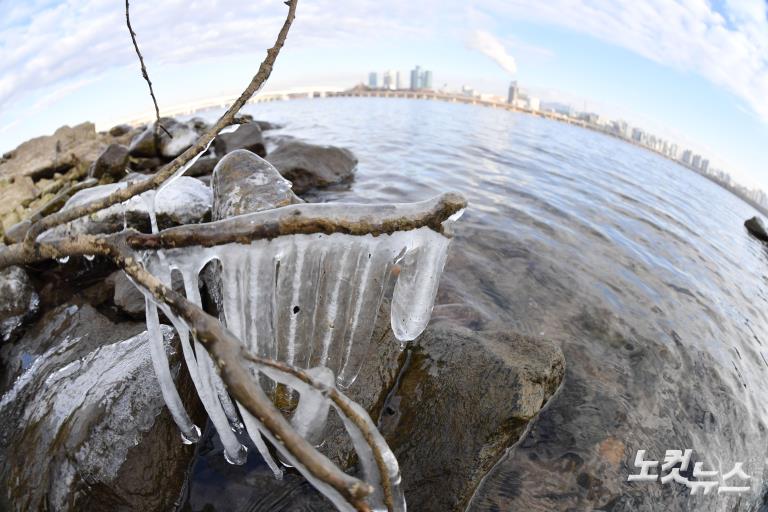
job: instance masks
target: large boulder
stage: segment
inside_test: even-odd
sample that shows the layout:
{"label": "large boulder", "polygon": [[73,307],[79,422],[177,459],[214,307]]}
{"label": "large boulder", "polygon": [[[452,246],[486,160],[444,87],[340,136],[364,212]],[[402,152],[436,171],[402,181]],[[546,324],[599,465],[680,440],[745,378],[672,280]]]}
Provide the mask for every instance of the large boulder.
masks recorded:
{"label": "large boulder", "polygon": [[0,222],[2,222],[2,230],[5,231],[20,221],[25,208],[33,200],[39,195],[39,188],[35,186],[33,179],[27,176],[17,175],[0,181]]}
{"label": "large boulder", "polygon": [[256,123],[246,123],[239,126],[234,132],[219,134],[214,141],[214,148],[217,155],[222,156],[238,149],[245,149],[263,157],[267,154],[265,148],[261,129]]}
{"label": "large boulder", "polygon": [[0,270],[0,340],[7,341],[21,325],[24,320],[36,312],[39,302],[39,298],[26,272],[21,267],[13,266]]}
{"label": "large boulder", "polygon": [[744,225],[748,232],[756,238],[764,242],[768,242],[768,232],[765,226],[760,218],[755,216],[745,221]]}
{"label": "large boulder", "polygon": [[97,134],[93,123],[87,122],[73,127],[64,126],[56,130],[53,135],[38,137],[25,142],[8,154],[9,158],[3,160],[0,164],[0,176],[13,176],[22,175],[37,179],[48,177],[57,172],[63,172],[79,164],[87,165],[94,161],[105,145]]}
{"label": "large boulder", "polygon": [[89,170],[89,176],[96,178],[100,178],[104,176],[108,176],[119,180],[120,178],[125,177],[129,154],[128,148],[119,144],[110,144],[97,158],[91,166]]}
{"label": "large boulder", "polygon": [[[3,347],[1,354],[6,376],[14,379],[3,382],[5,392],[0,400],[0,482],[2,486],[0,510],[169,510],[177,499],[194,448],[183,444],[177,429],[165,407],[149,356],[148,338],[143,323],[114,324],[89,306],[65,305],[46,314],[16,345]],[[161,326],[165,344],[176,373],[179,369],[178,356],[172,348],[173,330],[168,326]],[[191,401],[190,387],[185,380],[179,388],[183,397]]]}
{"label": "large boulder", "polygon": [[278,171],[267,161],[248,150],[240,149],[232,152],[223,157],[216,166],[212,177],[213,201],[213,219],[218,220],[233,216],[265,210],[303,202],[291,191],[291,183],[282,177]]}
{"label": "large boulder", "polygon": [[295,193],[301,194],[313,188],[321,187],[348,181],[352,179],[357,163],[357,159],[352,152],[346,149],[332,146],[321,146],[298,141],[291,141],[283,144],[267,156],[267,160],[278,169],[281,175],[292,182]]}

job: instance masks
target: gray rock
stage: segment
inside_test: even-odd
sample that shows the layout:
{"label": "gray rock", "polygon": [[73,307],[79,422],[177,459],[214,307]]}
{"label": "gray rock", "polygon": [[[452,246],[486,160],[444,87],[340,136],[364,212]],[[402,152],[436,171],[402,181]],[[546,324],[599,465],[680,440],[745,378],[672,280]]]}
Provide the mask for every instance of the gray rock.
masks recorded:
{"label": "gray rock", "polygon": [[[155,123],[151,123],[147,128],[133,139],[129,148],[130,155],[136,157],[155,157],[160,156],[166,159],[175,158],[194,143],[198,136],[197,131],[192,127],[184,123],[180,123],[171,118],[161,118],[160,123],[164,129],[157,129],[157,141],[155,131]],[[169,137],[165,130],[173,136]]]}
{"label": "gray rock", "polygon": [[222,134],[218,135],[214,142],[214,147],[217,155],[224,155],[238,149],[246,149],[262,157],[266,155],[264,143],[261,130],[257,124],[250,123],[240,125],[235,132]]}
{"label": "gray rock", "polygon": [[110,144],[99,156],[92,165],[89,171],[90,177],[99,178],[106,176],[110,176],[114,178],[119,179],[125,176],[128,162],[129,153],[127,147],[117,144]]}
{"label": "gray rock", "polygon": [[463,511],[480,481],[510,446],[522,436],[526,427],[557,389],[564,375],[565,360],[561,350],[553,343],[503,331],[473,332],[441,321],[429,327],[418,340],[398,380],[398,385],[385,404],[380,423],[380,429],[399,460],[408,507],[417,510]]}
{"label": "gray rock", "polygon": [[332,146],[320,146],[297,141],[291,141],[281,145],[273,152],[268,155],[267,160],[275,166],[281,175],[292,182],[295,193],[301,194],[311,189],[344,182],[352,179],[358,159],[349,150]]}
{"label": "gray rock", "polygon": [[744,222],[745,227],[750,234],[762,241],[768,242],[768,232],[765,226],[760,218],[755,216]]}
{"label": "gray rock", "polygon": [[184,176],[195,177],[210,176],[220,159],[219,157],[211,155],[203,155],[185,172]]}
{"label": "gray rock", "polygon": [[216,166],[212,177],[213,201],[213,219],[218,220],[233,216],[265,210],[302,202],[291,190],[291,183],[284,179],[270,163],[250,151],[240,149],[232,152],[223,157]]}
{"label": "gray rock", "polygon": [[127,314],[137,318],[144,317],[145,313],[145,297],[128,278],[124,272],[121,270],[112,274],[108,279],[114,286],[114,293],[113,300],[114,304]]}
{"label": "gray rock", "polygon": [[[149,356],[147,335],[143,324],[114,324],[89,307],[65,306],[46,315],[13,349],[3,351],[3,362],[12,369],[16,363],[16,380],[0,399],[0,479],[3,489],[0,506],[4,510],[166,510],[171,508],[181,489],[185,472],[195,448],[182,444],[177,430],[165,408]],[[173,336],[171,327],[162,326],[166,346],[177,372],[179,365],[171,344]],[[189,387],[184,383],[180,390],[185,398],[190,399]]]}
{"label": "gray rock", "polygon": [[87,122],[74,127],[64,126],[56,130],[53,135],[34,138],[23,143],[10,153],[11,158],[4,160],[0,165],[0,176],[11,176],[22,175],[37,179],[51,177],[54,173],[65,171],[78,164],[89,164],[95,160],[105,145],[100,139],[96,131],[93,123]]}
{"label": "gray rock", "polygon": [[253,121],[253,123],[257,124],[262,131],[274,130],[281,129],[283,126],[279,124],[266,121],[258,120]]}
{"label": "gray rock", "polygon": [[[183,176],[176,179],[169,185],[156,192],[155,211],[158,225],[160,229],[178,225],[198,223],[209,220],[212,202],[212,190],[198,179]],[[118,231],[125,225],[145,232],[149,227],[148,203],[152,192],[146,192],[121,204],[112,206],[85,218],[78,219],[65,225],[57,227],[42,235],[46,237],[63,236],[77,234],[97,234]],[[118,189],[127,186],[126,181],[82,190],[71,197],[64,206],[63,210],[71,208],[108,195]],[[133,175],[138,179],[145,179],[149,176]]]}
{"label": "gray rock", "polygon": [[130,132],[133,128],[129,125],[125,124],[120,124],[112,127],[109,131],[108,134],[114,137],[118,137]]}
{"label": "gray rock", "polygon": [[25,319],[36,312],[39,302],[39,298],[26,272],[21,267],[13,266],[0,271],[0,339],[7,341],[21,325]]}
{"label": "gray rock", "polygon": [[134,171],[141,172],[153,172],[163,165],[163,161],[157,157],[137,157],[131,156],[129,160],[129,164],[130,168]]}

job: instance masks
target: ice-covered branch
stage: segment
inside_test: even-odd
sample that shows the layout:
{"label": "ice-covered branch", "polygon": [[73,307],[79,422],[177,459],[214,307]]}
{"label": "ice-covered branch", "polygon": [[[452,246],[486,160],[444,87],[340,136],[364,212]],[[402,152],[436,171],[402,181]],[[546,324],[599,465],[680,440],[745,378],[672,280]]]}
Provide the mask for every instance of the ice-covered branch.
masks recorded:
{"label": "ice-covered branch", "polygon": [[274,63],[285,41],[291,25],[295,17],[296,7],[298,0],[291,0],[286,3],[289,7],[287,16],[273,47],[267,50],[267,55],[260,65],[258,70],[245,90],[232,104],[229,108],[207,132],[199,137],[195,143],[175,159],[163,167],[150,179],[134,183],[127,187],[116,191],[108,196],[91,202],[84,205],[51,215],[33,224],[25,236],[28,244],[33,243],[39,234],[48,229],[96,212],[113,205],[127,200],[134,196],[157,187],[167,180],[172,177],[197,155],[203,151],[222,129],[233,123],[235,116],[245,104],[265,82],[271,74]]}

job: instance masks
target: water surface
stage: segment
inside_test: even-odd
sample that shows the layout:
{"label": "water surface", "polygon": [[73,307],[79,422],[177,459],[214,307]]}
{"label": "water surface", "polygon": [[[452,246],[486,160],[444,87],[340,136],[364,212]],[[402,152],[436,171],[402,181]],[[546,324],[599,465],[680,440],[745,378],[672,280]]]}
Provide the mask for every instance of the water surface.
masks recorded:
{"label": "water surface", "polygon": [[[744,231],[743,221],[756,213],[753,208],[715,184],[658,155],[607,136],[568,125],[496,109],[429,101],[376,98],[332,98],[249,105],[244,111],[286,127],[267,134],[271,137],[291,136],[315,143],[349,147],[360,160],[354,184],[316,194],[314,201],[383,202],[416,201],[449,190],[467,195],[471,206],[458,224],[437,303],[467,303],[485,315],[485,328],[503,328],[554,340],[562,346],[568,364],[564,384],[521,442],[510,450],[476,493],[471,510],[757,510],[766,492],[768,365],[768,251]],[[637,450],[644,448],[655,461],[663,457],[666,449],[694,448],[694,460],[725,473],[741,460],[753,490],[737,497],[713,494],[691,497],[681,484],[626,483]],[[213,498],[198,481],[192,508]],[[275,510],[283,508],[256,507],[248,510]]]}

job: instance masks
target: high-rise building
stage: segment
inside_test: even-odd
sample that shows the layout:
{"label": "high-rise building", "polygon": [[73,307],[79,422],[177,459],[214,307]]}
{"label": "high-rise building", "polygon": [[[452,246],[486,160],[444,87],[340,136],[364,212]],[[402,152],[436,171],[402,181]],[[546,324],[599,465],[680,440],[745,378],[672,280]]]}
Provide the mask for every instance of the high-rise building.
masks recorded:
{"label": "high-rise building", "polygon": [[432,88],[432,71],[428,70],[423,71],[422,79],[421,88],[431,90]]}
{"label": "high-rise building", "polygon": [[695,169],[699,169],[701,165],[701,156],[697,154],[693,156],[692,165]]}
{"label": "high-rise building", "polygon": [[394,72],[390,71],[386,71],[383,73],[382,84],[382,88],[387,89],[394,89]]}
{"label": "high-rise building", "polygon": [[706,173],[708,171],[709,167],[709,160],[707,159],[703,159],[701,162],[701,168],[702,172]]}
{"label": "high-rise building", "polygon": [[410,73],[410,90],[416,90],[421,89],[422,77],[421,67],[417,65]]}
{"label": "high-rise building", "polygon": [[402,88],[401,81],[401,76],[400,71],[397,71],[396,74],[396,80],[395,78],[396,83],[395,86],[397,90],[400,90]]}
{"label": "high-rise building", "polygon": [[682,155],[682,162],[687,165],[690,165],[692,160],[692,151],[690,150],[685,150]]}
{"label": "high-rise building", "polygon": [[519,91],[517,81],[512,81],[509,86],[508,93],[508,97],[507,102],[513,105],[516,103],[519,96]]}
{"label": "high-rise building", "polygon": [[372,72],[370,73],[369,74],[369,78],[368,83],[369,87],[374,88],[378,88],[378,76],[376,72]]}

